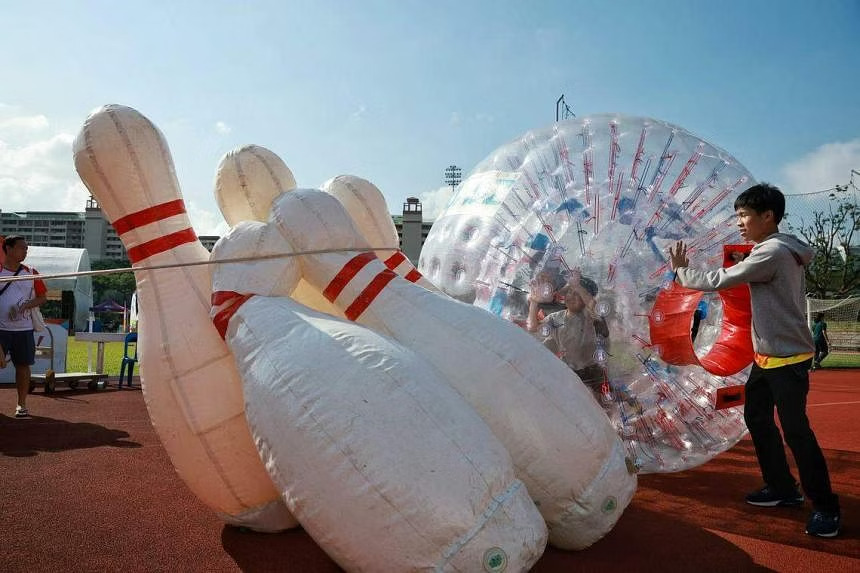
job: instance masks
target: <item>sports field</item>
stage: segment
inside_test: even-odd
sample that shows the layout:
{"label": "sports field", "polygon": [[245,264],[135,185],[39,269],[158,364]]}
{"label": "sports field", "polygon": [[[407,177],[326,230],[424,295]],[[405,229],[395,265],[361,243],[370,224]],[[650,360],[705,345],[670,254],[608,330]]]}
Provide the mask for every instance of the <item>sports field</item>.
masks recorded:
{"label": "sports field", "polygon": [[[5,527],[0,556],[4,571],[229,571],[327,573],[341,570],[301,528],[278,534],[249,534],[223,524],[213,512],[200,504],[179,479],[151,423],[139,388],[118,390],[113,383],[101,391],[59,389],[47,396],[39,388],[28,400],[33,417],[22,421],[9,416],[16,400],[14,387],[0,387],[0,473],[11,486],[0,491],[0,519]],[[832,483],[841,500],[843,512],[842,535],[832,540],[812,538],[802,532],[810,508],[756,508],[743,503],[743,495],[761,485],[752,446],[748,438],[700,467],[679,473],[640,475],[638,492],[614,529],[602,540],[580,553],[548,548],[533,571],[659,571],[663,572],[860,571],[860,479],[860,371],[827,368],[812,373],[808,413],[829,464]]]}
{"label": "sports field", "polygon": [[[88,357],[88,346],[91,350],[91,364],[95,364],[96,344],[86,342],[78,342],[73,337],[68,339],[67,358],[67,372],[82,372],[87,371]],[[118,342],[105,343],[104,371],[110,376],[118,376],[123,355],[123,342]],[[860,353],[833,352],[823,361],[823,368],[860,368]]]}

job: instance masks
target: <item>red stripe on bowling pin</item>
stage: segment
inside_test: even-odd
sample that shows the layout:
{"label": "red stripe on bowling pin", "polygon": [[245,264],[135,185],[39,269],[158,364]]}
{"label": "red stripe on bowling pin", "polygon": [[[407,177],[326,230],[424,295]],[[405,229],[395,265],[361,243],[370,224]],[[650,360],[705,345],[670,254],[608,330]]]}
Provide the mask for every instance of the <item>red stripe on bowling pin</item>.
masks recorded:
{"label": "red stripe on bowling pin", "polygon": [[416,269],[414,268],[408,272],[404,277],[407,280],[414,283],[418,282],[422,277],[421,273]]}
{"label": "red stripe on bowling pin", "polygon": [[403,262],[406,258],[405,254],[401,251],[397,251],[384,261],[385,266],[392,270],[393,270]]}
{"label": "red stripe on bowling pin", "polygon": [[[399,265],[408,260],[402,251],[397,251],[384,261],[385,266],[394,271]],[[414,283],[420,280],[422,277],[421,273],[413,267],[404,277],[407,280]]]}
{"label": "red stripe on bowling pin", "polygon": [[131,263],[136,263],[147,258],[169,250],[182,244],[198,241],[196,234],[192,228],[188,228],[181,231],[175,232],[152,240],[130,248],[127,251],[128,256]]}
{"label": "red stripe on bowling pin", "polygon": [[226,336],[226,332],[228,325],[230,319],[241,306],[245,302],[254,295],[245,295],[232,291],[217,291],[212,293],[211,298],[211,303],[212,307],[210,313],[213,323],[223,340]]}
{"label": "red stripe on bowling pin", "polygon": [[336,275],[322,293],[325,298],[331,302],[334,301],[354,276],[365,266],[371,261],[377,258],[373,252],[369,251],[356,256],[347,263]]}
{"label": "red stripe on bowling pin", "polygon": [[[181,198],[149,207],[122,217],[113,222],[113,226],[120,238],[124,234],[140,227],[178,215],[186,215],[184,202]],[[197,241],[197,235],[191,227],[169,234],[126,249],[130,262],[135,263],[185,243]]]}
{"label": "red stripe on bowling pin", "polygon": [[384,289],[386,285],[398,275],[389,269],[388,268],[376,275],[370,283],[346,309],[344,314],[348,320],[355,321],[373,301],[380,292]]}
{"label": "red stripe on bowling pin", "polygon": [[[349,320],[354,321],[362,314],[389,282],[398,275],[391,270],[387,268],[374,276],[370,282],[346,308],[344,314]],[[365,252],[354,257],[340,270],[324,290],[323,294],[327,300],[333,303],[351,280],[369,263],[377,258],[373,252]]]}
{"label": "red stripe on bowling pin", "polygon": [[177,199],[172,201],[153,206],[120,218],[113,222],[113,226],[118,235],[121,235],[136,228],[173,216],[186,213],[183,199]]}

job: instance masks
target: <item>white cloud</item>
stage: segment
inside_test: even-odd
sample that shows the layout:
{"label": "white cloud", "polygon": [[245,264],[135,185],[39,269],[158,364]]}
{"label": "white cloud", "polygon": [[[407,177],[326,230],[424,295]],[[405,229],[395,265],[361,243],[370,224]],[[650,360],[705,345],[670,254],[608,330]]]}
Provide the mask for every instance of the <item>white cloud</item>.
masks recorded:
{"label": "white cloud", "polygon": [[0,133],[7,133],[12,131],[19,132],[23,132],[39,130],[47,128],[49,125],[48,119],[43,115],[37,115],[33,116],[28,116],[14,117],[0,121]]}
{"label": "white cloud", "polygon": [[74,136],[68,133],[52,131],[48,118],[42,115],[26,115],[13,106],[3,105],[0,112],[4,116],[0,121],[0,195],[3,199],[2,210],[9,211],[83,211],[88,194],[74,169],[71,149]]}
{"label": "white cloud", "polygon": [[795,161],[791,162],[782,169],[782,174],[784,178],[783,191],[787,194],[809,193],[832,188],[836,185],[844,185],[850,180],[851,169],[860,170],[860,138],[849,141],[824,144],[817,149]]}
{"label": "white cloud", "polygon": [[457,126],[460,125],[461,121],[461,117],[459,113],[455,111],[451,113],[449,120],[449,124],[453,126]]}
{"label": "white cloud", "polygon": [[13,105],[0,102],[0,116],[12,116],[16,115],[20,113],[20,107]]}
{"label": "white cloud", "polygon": [[422,205],[422,216],[425,221],[435,220],[441,213],[454,193],[450,186],[443,186],[433,190],[421,193],[419,198]]}
{"label": "white cloud", "polygon": [[[80,212],[84,210],[89,193],[75,170],[72,149],[74,135],[53,130],[47,117],[40,115],[27,115],[16,107],[0,103],[0,207],[4,212],[43,211],[61,211]],[[229,227],[219,212],[197,207],[194,202],[186,201],[189,217],[198,235],[223,235]],[[231,129],[226,123],[218,121],[214,128],[220,133],[229,133]]]}
{"label": "white cloud", "polygon": [[215,125],[215,129],[217,133],[222,134],[227,134],[231,133],[232,129],[229,125],[222,121],[217,121]]}
{"label": "white cloud", "polygon": [[197,236],[206,235],[224,236],[229,228],[229,226],[220,213],[201,208],[193,201],[186,201],[187,212],[193,228]]}
{"label": "white cloud", "polygon": [[831,190],[837,185],[846,185],[851,178],[851,169],[860,170],[860,138],[846,142],[838,142],[825,144],[797,160],[786,165],[781,171],[782,180],[779,187],[788,195],[800,195],[786,198],[786,227],[793,231],[800,227],[807,227],[813,220],[815,212],[828,213],[835,205],[831,199]]}

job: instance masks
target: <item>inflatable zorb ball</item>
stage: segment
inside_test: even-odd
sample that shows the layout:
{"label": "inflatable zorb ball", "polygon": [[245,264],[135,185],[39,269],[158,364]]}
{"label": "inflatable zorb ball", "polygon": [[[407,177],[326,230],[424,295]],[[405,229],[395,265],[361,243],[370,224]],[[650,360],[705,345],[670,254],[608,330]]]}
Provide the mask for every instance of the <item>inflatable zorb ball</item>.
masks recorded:
{"label": "inflatable zorb ball", "polygon": [[[558,294],[573,269],[580,269],[584,287],[595,295],[595,311],[606,320],[609,336],[587,333],[597,339],[592,363],[603,370],[603,382],[592,388],[624,441],[640,473],[678,471],[699,465],[735,444],[746,431],[741,408],[715,409],[717,389],[744,383],[745,370],[729,376],[712,375],[699,365],[678,366],[664,362],[649,337],[649,317],[658,322],[664,317],[652,316],[656,295],[672,283],[667,248],[680,238],[688,243],[696,265],[718,267],[723,262],[723,245],[742,242],[735,224],[733,199],[755,181],[748,171],[728,153],[671,124],[653,119],[607,114],[566,120],[528,133],[490,153],[463,182],[433,226],[422,250],[418,269],[448,295],[473,304],[525,327],[530,289],[537,293],[545,313],[565,309]],[[708,293],[700,306],[693,346],[697,355],[706,355],[723,330],[721,299]],[[552,326],[543,324],[534,334],[540,340],[550,335]]]}

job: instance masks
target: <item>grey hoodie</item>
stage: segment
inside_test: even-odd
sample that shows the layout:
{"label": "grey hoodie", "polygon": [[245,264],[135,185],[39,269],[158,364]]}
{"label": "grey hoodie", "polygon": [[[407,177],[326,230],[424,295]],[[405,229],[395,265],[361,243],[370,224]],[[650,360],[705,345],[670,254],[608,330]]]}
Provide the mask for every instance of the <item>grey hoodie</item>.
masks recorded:
{"label": "grey hoodie", "polygon": [[687,268],[677,268],[677,280],[681,285],[695,290],[710,291],[720,290],[749,282],[752,310],[752,338],[754,350],[760,354],[777,357],[783,357],[815,352],[812,337],[806,322],[805,283],[804,266],[810,262],[814,253],[813,249],[792,235],[776,232],[754,246],[750,254],[745,260],[730,267],[708,272]]}

